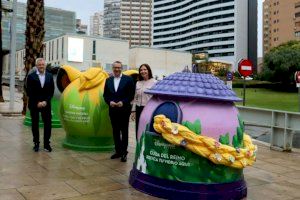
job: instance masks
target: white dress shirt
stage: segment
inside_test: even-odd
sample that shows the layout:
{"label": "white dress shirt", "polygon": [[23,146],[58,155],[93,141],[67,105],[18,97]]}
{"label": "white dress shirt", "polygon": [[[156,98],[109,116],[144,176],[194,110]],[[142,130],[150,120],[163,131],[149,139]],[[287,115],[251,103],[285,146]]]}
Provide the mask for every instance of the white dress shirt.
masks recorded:
{"label": "white dress shirt", "polygon": [[122,75],[121,73],[119,77],[115,77],[114,75],[114,86],[115,92],[117,92],[120,82]]}
{"label": "white dress shirt", "polygon": [[36,72],[39,78],[42,89],[43,88],[45,83],[45,71],[43,74],[41,73],[37,70]]}

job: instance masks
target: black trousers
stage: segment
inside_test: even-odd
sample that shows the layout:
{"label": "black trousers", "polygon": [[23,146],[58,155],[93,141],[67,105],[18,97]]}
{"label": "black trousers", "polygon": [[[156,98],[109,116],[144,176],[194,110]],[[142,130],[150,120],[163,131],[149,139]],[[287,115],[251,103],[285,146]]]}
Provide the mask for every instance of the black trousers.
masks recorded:
{"label": "black trousers", "polygon": [[113,131],[113,137],[115,145],[115,149],[116,153],[121,155],[125,155],[127,154],[128,142],[128,133],[129,119],[131,111],[131,107],[117,108],[113,108],[109,107],[109,113]]}
{"label": "black trousers", "polygon": [[136,106],[136,125],[135,123],[136,127],[135,125],[136,129],[136,139],[137,141],[138,128],[140,116],[144,108],[144,106]]}
{"label": "black trousers", "polygon": [[43,108],[38,108],[32,109],[30,110],[32,125],[33,143],[39,143],[39,113],[41,113],[42,118],[44,125],[44,145],[48,145],[50,143],[51,131],[51,117],[52,119],[51,110],[51,106],[47,106]]}

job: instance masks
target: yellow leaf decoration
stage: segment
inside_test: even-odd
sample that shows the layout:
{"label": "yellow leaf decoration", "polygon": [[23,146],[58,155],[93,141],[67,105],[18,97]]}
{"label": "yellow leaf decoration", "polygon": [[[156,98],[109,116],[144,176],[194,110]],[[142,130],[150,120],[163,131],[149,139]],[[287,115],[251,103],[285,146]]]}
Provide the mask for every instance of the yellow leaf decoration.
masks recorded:
{"label": "yellow leaf decoration", "polygon": [[91,68],[86,71],[81,73],[80,78],[80,86],[79,91],[92,89],[92,88],[96,87],[106,80],[108,78],[108,74],[103,70],[99,68]]}
{"label": "yellow leaf decoration", "polygon": [[157,132],[161,134],[164,139],[173,144],[178,146],[182,146],[191,151],[199,155],[208,159],[216,164],[220,164],[231,167],[240,169],[245,167],[250,166],[255,162],[256,158],[256,154],[257,146],[253,144],[251,139],[249,135],[245,134],[243,140],[244,144],[244,148],[235,148],[228,145],[224,145],[220,143],[216,140],[212,138],[203,135],[199,135],[193,132],[186,127],[180,124],[173,123],[167,118],[163,115],[158,115],[154,117],[154,128]]}
{"label": "yellow leaf decoration", "polygon": [[81,72],[78,70],[70,66],[65,65],[61,67],[66,71],[66,72],[70,80],[72,85],[66,89],[65,93],[66,93],[70,92],[71,88],[75,88],[78,92],[82,100],[86,94],[88,94],[88,98],[92,103],[96,105],[100,103],[101,103],[99,97],[99,91],[103,91],[106,79],[108,78],[108,73],[103,70],[102,68],[98,68],[92,67],[87,70],[83,72]]}

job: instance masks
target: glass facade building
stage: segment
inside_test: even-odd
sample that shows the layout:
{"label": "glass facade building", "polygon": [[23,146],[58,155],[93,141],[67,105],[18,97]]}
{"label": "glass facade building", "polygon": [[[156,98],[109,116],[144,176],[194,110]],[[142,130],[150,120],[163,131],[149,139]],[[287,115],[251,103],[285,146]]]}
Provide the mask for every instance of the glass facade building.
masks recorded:
{"label": "glass facade building", "polygon": [[153,24],[152,43],[154,47],[186,51],[196,54],[206,52],[209,58],[225,62],[231,64],[234,68],[240,59],[245,58],[253,58],[253,62],[256,62],[257,49],[251,47],[252,43],[257,43],[257,0],[175,0],[153,0]]}
{"label": "glass facade building", "polygon": [[[76,24],[75,17],[75,12],[54,8],[49,7],[45,7],[45,31],[46,31],[44,40],[46,41],[66,33],[75,33]],[[17,2],[17,15],[16,34],[17,42],[16,40],[17,49],[22,49],[25,45],[25,40],[26,18],[26,10],[27,4]],[[3,45],[3,49],[7,50],[10,49],[10,25],[12,14],[10,13],[7,14],[3,13],[2,16],[2,28],[3,32],[2,37]],[[6,8],[12,8],[12,2],[6,1],[2,1],[3,7]]]}

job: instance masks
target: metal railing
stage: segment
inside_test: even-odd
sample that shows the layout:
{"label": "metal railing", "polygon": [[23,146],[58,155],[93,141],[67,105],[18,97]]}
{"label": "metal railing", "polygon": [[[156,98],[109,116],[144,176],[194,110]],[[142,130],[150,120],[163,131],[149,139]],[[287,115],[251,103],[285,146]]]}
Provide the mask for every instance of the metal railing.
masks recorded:
{"label": "metal railing", "polygon": [[293,135],[300,132],[300,113],[274,110],[240,106],[237,106],[240,114],[244,121],[245,125],[253,125],[261,127],[266,127],[271,129],[270,146],[273,149],[277,149],[285,151],[291,151],[292,147]]}

